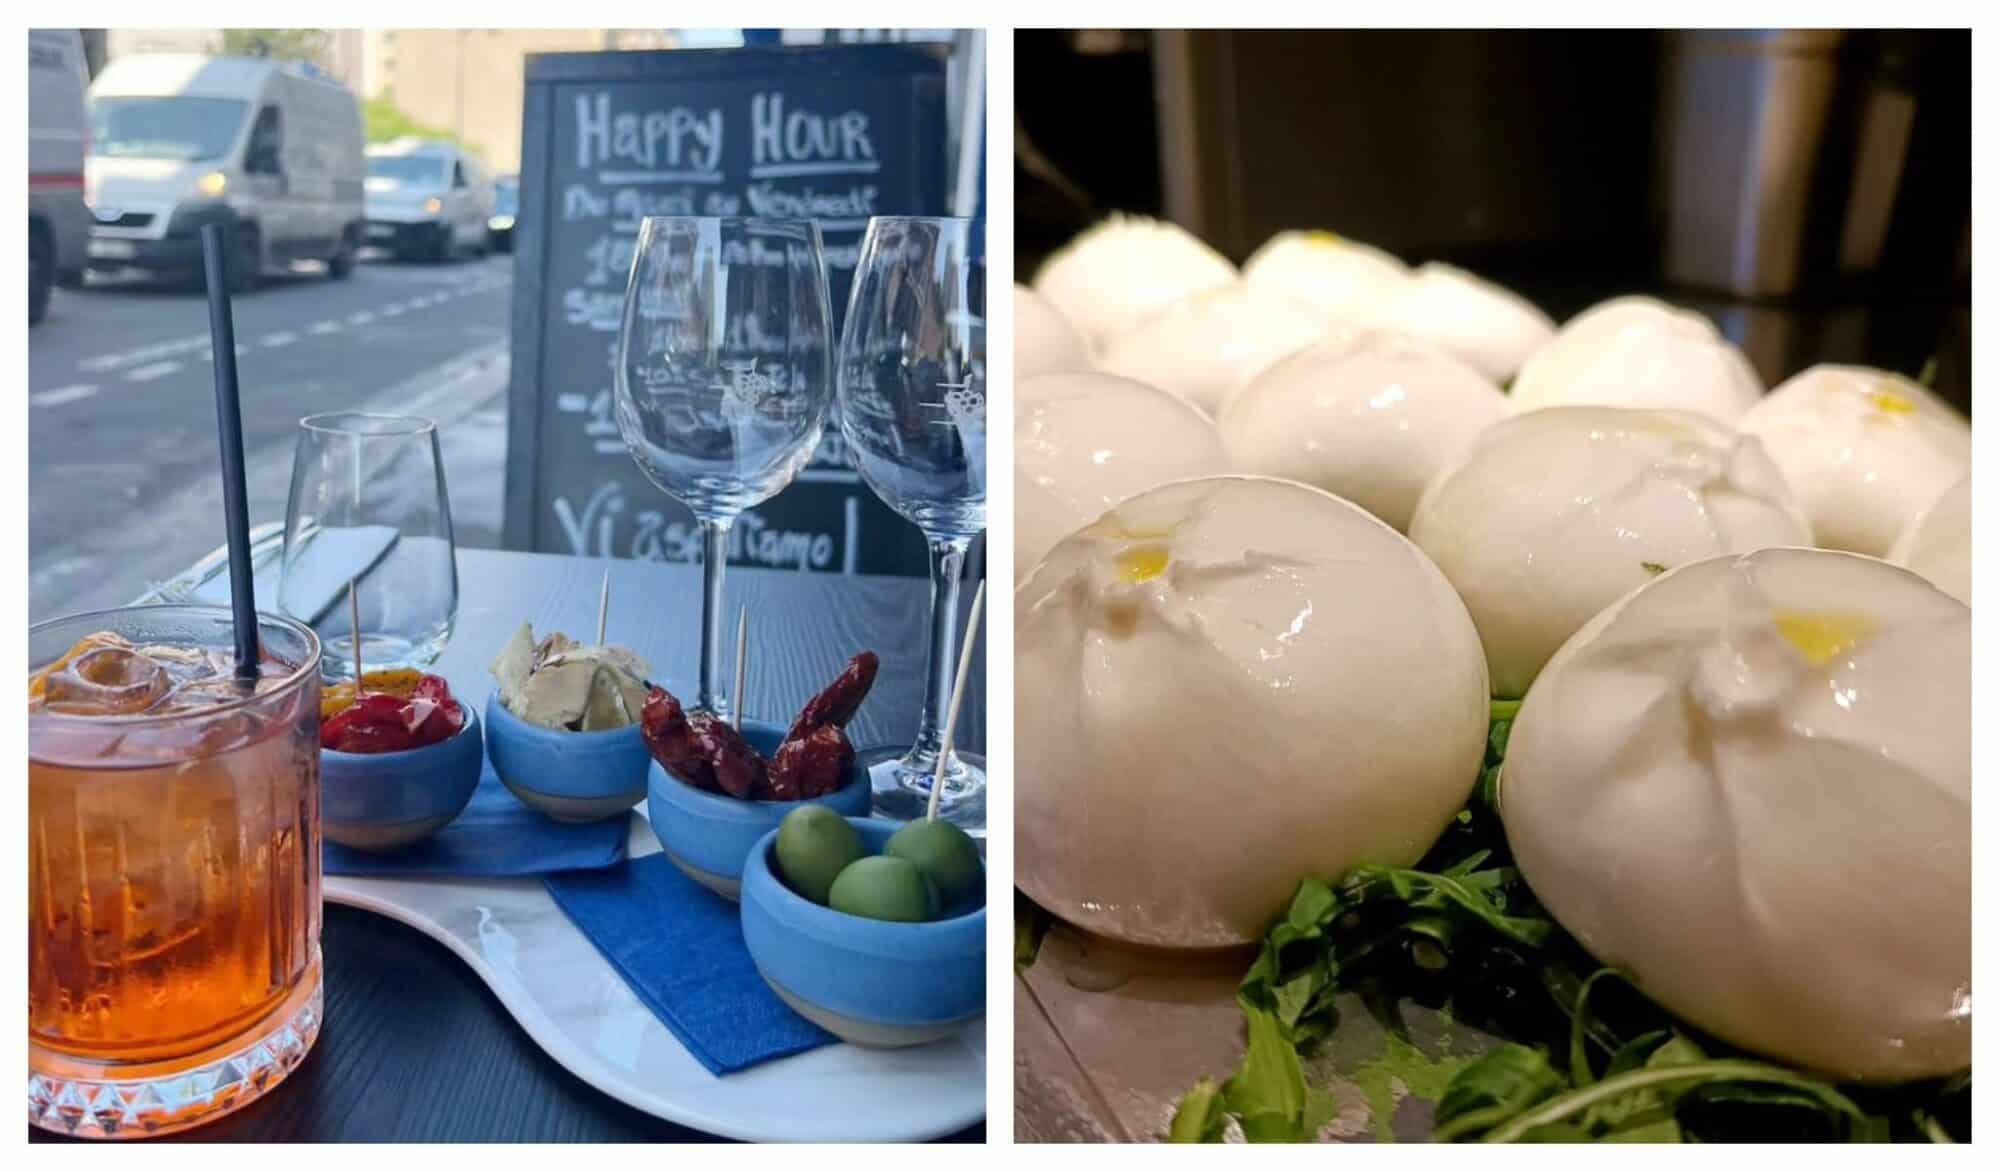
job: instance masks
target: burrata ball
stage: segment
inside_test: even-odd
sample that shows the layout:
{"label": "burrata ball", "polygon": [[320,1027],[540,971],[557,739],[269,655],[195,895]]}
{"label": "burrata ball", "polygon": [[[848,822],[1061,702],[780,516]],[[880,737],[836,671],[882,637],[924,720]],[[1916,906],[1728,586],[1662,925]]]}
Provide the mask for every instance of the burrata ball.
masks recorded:
{"label": "burrata ball", "polygon": [[1056,546],[1016,595],[1016,878],[1033,900],[1086,931],[1140,945],[1179,949],[1233,946],[1260,939],[1305,875],[1334,880],[1358,863],[1410,864],[1425,852],[1467,798],[1480,767],[1488,724],[1487,680],[1474,627],[1449,583],[1407,539],[1356,506],[1309,486],[1267,478],[1228,476],[1177,482],[1139,494]]}
{"label": "burrata ball", "polygon": [[1327,327],[1306,310],[1281,297],[1238,284],[1194,296],[1170,306],[1146,322],[1117,336],[1104,348],[1100,369],[1176,393],[1213,416],[1239,387],[1277,361],[1324,337]]}
{"label": "burrata ball", "polygon": [[1056,542],[1099,517],[1112,506],[1141,491],[1175,480],[1219,474],[1233,470],[1224,443],[1214,424],[1194,406],[1162,390],[1107,374],[1063,373],[1024,382],[1015,410],[1015,582],[1021,582]]}
{"label": "burrata ball", "polygon": [[1080,335],[1061,313],[1031,290],[1015,284],[1013,301],[1015,337],[1014,352],[1016,381],[1055,371],[1088,370],[1094,367],[1090,352]]}
{"label": "burrata ball", "polygon": [[1535,684],[1513,724],[1498,792],[1508,844],[1535,895],[1597,960],[1628,972],[1649,997],[1694,1025],[1740,1047],[1841,1080],[1901,1081],[1956,1072],[1970,1064],[1970,610],[1914,575],[1871,558],[1819,550],[1775,550],[1703,561],[1669,573],[1599,615],[1563,647]]}
{"label": "burrata ball", "polygon": [[1482,432],[1458,464],[1438,476],[1418,503],[1408,533],[1459,590],[1478,627],[1497,696],[1518,698],[1561,644],[1611,602],[1670,568],[1721,554],[1812,543],[1812,529],[1758,442],[1693,413],[1568,406],[1514,416]]}
{"label": "burrata ball", "polygon": [[1233,284],[1238,276],[1235,266],[1219,253],[1177,225],[1141,217],[1114,215],[1076,237],[1041,265],[1032,288],[1066,318],[1095,350],[1176,302],[1200,292]]}
{"label": "burrata ball", "polygon": [[1284,231],[1273,236],[1250,257],[1243,269],[1244,280],[1254,288],[1274,292],[1306,306],[1325,321],[1336,322],[1354,321],[1367,309],[1408,279],[1409,268],[1399,259],[1382,250],[1323,231]]}
{"label": "burrata ball", "polygon": [[1430,479],[1453,462],[1482,430],[1508,416],[1506,397],[1477,371],[1447,353],[1399,334],[1342,330],[1324,342],[1296,354],[1256,377],[1226,405],[1217,422],[1236,470],[1304,481],[1354,502],[1400,531],[1406,530],[1418,499]]}
{"label": "burrata ball", "polygon": [[1528,358],[1553,338],[1556,324],[1536,306],[1511,291],[1462,270],[1439,263],[1429,263],[1417,268],[1408,280],[1391,291],[1370,309],[1359,324],[1409,334],[1457,355],[1495,383],[1506,383]]}
{"label": "burrata ball", "polygon": [[1894,373],[1863,367],[1819,364],[1782,383],[1739,421],[1742,431],[1759,437],[1811,518],[1819,545],[1881,557],[1923,508],[1970,470],[1971,430],[1968,420],[1926,388]]}
{"label": "burrata ball", "polygon": [[1888,552],[1887,560],[1921,575],[1937,587],[1969,606],[1972,602],[1971,526],[1972,522],[1971,476],[1962,478],[1912,521]]}
{"label": "burrata ball", "polygon": [[1760,400],[1765,388],[1745,356],[1703,314],[1681,310],[1651,298],[1631,296],[1605,302],[1573,318],[1524,365],[1510,388],[1511,405],[1518,411],[1576,405],[1692,410],[1724,423],[1733,422]]}

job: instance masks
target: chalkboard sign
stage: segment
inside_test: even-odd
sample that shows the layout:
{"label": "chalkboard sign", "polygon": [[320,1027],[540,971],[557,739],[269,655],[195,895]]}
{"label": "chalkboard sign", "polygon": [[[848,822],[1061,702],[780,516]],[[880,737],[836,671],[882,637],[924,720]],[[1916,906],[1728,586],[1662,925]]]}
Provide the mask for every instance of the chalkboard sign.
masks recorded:
{"label": "chalkboard sign", "polygon": [[[945,52],[942,46],[869,45],[532,55],[527,60],[512,340],[505,544],[510,548],[584,555],[699,561],[700,535],[688,511],[646,480],[627,453],[615,421],[611,369],[633,243],[644,215],[737,215],[816,219],[824,237],[836,339],[867,218],[877,214],[945,215]],[[845,460],[836,424],[831,419],[820,449],[791,487],[737,519],[730,563],[837,573],[927,574],[927,550],[919,530],[881,504]]]}

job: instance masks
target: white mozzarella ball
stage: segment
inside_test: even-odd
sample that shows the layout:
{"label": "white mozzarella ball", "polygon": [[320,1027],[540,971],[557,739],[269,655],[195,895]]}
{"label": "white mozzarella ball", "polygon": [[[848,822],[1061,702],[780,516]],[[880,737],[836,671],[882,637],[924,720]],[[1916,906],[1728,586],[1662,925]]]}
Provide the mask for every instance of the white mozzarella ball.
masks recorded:
{"label": "white mozzarella ball", "polygon": [[1382,250],[1323,231],[1284,231],[1273,236],[1250,257],[1243,269],[1244,280],[1253,287],[1274,292],[1305,305],[1326,321],[1351,321],[1409,279],[1409,268],[1399,259]]}
{"label": "white mozzarella ball", "polygon": [[1908,572],[1856,555],[1800,548],[1712,559],[1671,572],[1605,611],[1567,643],[1535,683],[1513,725],[1498,794],[1508,842],[1533,893],[1597,960],[1629,972],[1648,997],[1707,1032],[1768,1057],[1846,1080],[1891,1081],[1949,1074],[1970,1063],[1970,610]]}
{"label": "white mozzarella ball", "polygon": [[1103,370],[1171,391],[1214,415],[1231,393],[1275,362],[1323,337],[1327,327],[1309,312],[1283,298],[1238,284],[1189,297],[1115,338],[1105,347],[1099,366]]}
{"label": "white mozzarella ball", "polygon": [[1032,286],[1080,332],[1092,349],[1100,351],[1110,340],[1186,297],[1236,282],[1237,268],[1219,253],[1177,225],[1141,217],[1113,216],[1076,237],[1043,264]]}
{"label": "white mozzarella ball", "polygon": [[1811,544],[1812,530],[1759,443],[1691,413],[1584,407],[1554,408],[1511,417],[1480,434],[1458,464],[1439,475],[1420,499],[1408,533],[1458,588],[1478,626],[1497,696],[1518,698],[1561,644],[1603,608],[1666,569],[1719,554]]}
{"label": "white mozzarella ball", "polygon": [[1459,269],[1439,263],[1428,263],[1416,269],[1410,279],[1392,290],[1366,313],[1362,324],[1408,334],[1451,351],[1497,384],[1508,381],[1528,357],[1554,337],[1555,323],[1537,307],[1511,291]]}
{"label": "white mozzarella ball", "polygon": [[1016,879],[1036,902],[1090,932],[1137,944],[1178,949],[1232,946],[1259,939],[1306,874],[1333,880],[1362,861],[1405,865],[1423,855],[1463,803],[1476,779],[1488,725],[1487,681],[1474,628],[1449,584],[1413,545],[1358,507],[1309,486],[1265,478],[1220,477],[1177,482],[1139,494],[1059,544],[1016,592]]}
{"label": "white mozzarella ball", "polygon": [[1400,531],[1406,530],[1418,499],[1432,477],[1453,463],[1480,431],[1508,416],[1506,397],[1478,372],[1447,353],[1399,334],[1341,330],[1324,342],[1291,356],[1255,378],[1226,404],[1218,423],[1236,470],[1307,482],[1354,502]]}
{"label": "white mozzarella ball", "polygon": [[1923,576],[1934,585],[1969,606],[1972,602],[1972,573],[1971,550],[1972,502],[1971,477],[1967,474],[1914,519],[1890,549],[1887,560]]}
{"label": "white mozzarella ball", "polygon": [[1162,390],[1106,374],[1060,373],[1029,380],[1017,402],[1015,416],[1015,581],[1023,581],[1056,542],[1099,517],[1105,510],[1139,492],[1170,481],[1230,472],[1228,453],[1214,424],[1192,405]]}
{"label": "white mozzarella ball", "polygon": [[1013,302],[1014,318],[1014,375],[1016,382],[1054,371],[1090,370],[1094,364],[1088,347],[1073,326],[1047,301],[1023,286],[1015,285]]}
{"label": "white mozzarella ball", "polygon": [[1765,388],[1743,353],[1725,338],[1703,314],[1678,309],[1651,298],[1627,296],[1602,303],[1572,319],[1524,365],[1509,390],[1512,405],[1517,412],[1555,406],[1585,405],[1690,410],[1730,424],[1760,400]]}
{"label": "white mozzarella ball", "polygon": [[1739,421],[1742,431],[1759,437],[1811,518],[1820,546],[1881,557],[1920,511],[1970,470],[1971,430],[1966,419],[1925,387],[1895,374],[1864,367],[1819,364],[1782,383]]}

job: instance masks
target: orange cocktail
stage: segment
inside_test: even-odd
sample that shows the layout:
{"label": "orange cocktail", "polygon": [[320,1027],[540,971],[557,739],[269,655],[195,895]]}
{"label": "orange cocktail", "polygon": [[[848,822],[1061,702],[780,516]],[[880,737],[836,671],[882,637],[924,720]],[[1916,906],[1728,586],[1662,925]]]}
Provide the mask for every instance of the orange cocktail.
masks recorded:
{"label": "orange cocktail", "polygon": [[320,1020],[319,643],[310,630],[286,619],[259,616],[263,661],[254,687],[233,680],[229,612],[205,607],[142,607],[55,620],[30,631],[28,894],[30,1123],[95,1137],[156,1134],[193,1125],[255,1099],[298,1064],[317,1035]]}

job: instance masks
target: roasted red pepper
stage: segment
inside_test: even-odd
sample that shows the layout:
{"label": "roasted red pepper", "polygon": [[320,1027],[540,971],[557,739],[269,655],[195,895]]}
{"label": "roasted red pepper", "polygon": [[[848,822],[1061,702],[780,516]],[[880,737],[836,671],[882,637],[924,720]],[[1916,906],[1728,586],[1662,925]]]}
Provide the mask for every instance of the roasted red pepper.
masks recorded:
{"label": "roasted red pepper", "polygon": [[462,705],[450,695],[448,684],[441,677],[425,675],[408,697],[382,693],[366,693],[321,723],[322,748],[351,753],[373,753],[402,751],[438,743],[455,735],[464,728],[465,717]]}
{"label": "roasted red pepper", "polygon": [[731,725],[707,712],[686,713],[675,696],[654,685],[642,712],[642,735],[652,756],[669,773],[695,788],[761,801],[792,801],[823,796],[841,787],[853,762],[855,753],[843,730],[871,689],[880,663],[874,652],[857,653],[838,677],[807,703],[769,763]]}
{"label": "roasted red pepper", "polygon": [[879,665],[879,659],[872,651],[863,651],[853,657],[832,683],[808,701],[801,710],[787,734],[786,741],[804,736],[819,726],[828,725],[843,729],[852,718],[872,687]]}
{"label": "roasted red pepper", "polygon": [[791,801],[822,796],[840,788],[856,756],[852,747],[841,728],[828,724],[818,726],[805,735],[789,739],[781,745],[774,757],[769,772],[770,800]]}

